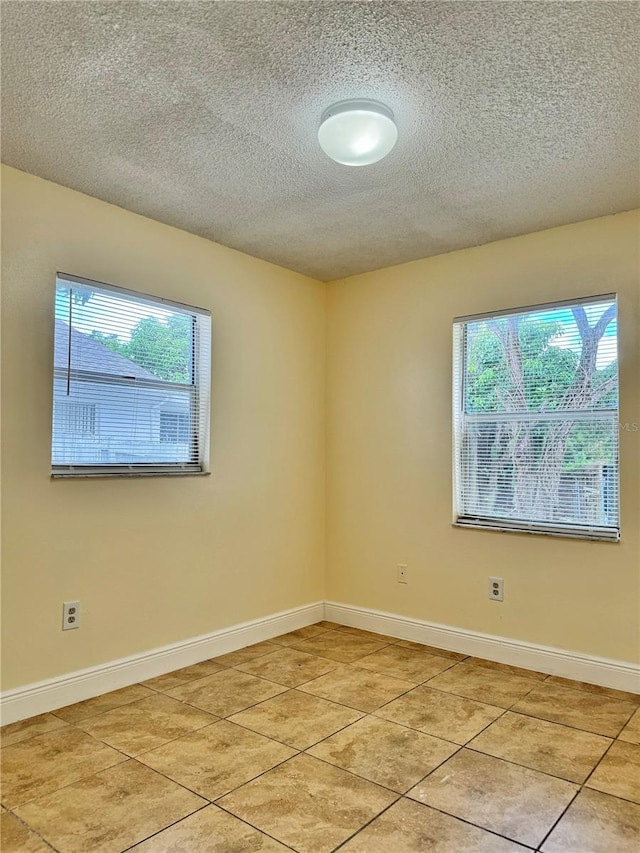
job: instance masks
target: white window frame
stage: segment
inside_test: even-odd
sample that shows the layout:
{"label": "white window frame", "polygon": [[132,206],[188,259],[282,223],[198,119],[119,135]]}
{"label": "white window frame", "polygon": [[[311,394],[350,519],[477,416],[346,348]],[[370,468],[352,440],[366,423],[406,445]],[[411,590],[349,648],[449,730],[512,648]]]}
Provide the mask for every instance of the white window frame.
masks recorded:
{"label": "white window frame", "polygon": [[211,342],[211,314],[209,310],[200,308],[164,298],[61,272],[56,272],[56,290],[59,283],[69,284],[115,294],[130,300],[166,308],[172,307],[193,317],[192,381],[190,385],[170,382],[160,379],[155,380],[117,376],[97,371],[82,371],[54,366],[54,380],[62,378],[66,381],[79,382],[85,381],[171,391],[175,392],[176,388],[190,391],[193,457],[187,462],[96,464],[51,464],[51,478],[168,476],[209,475]]}
{"label": "white window frame", "polygon": [[532,421],[551,420],[592,421],[598,419],[614,421],[616,431],[619,424],[619,404],[613,408],[571,409],[541,413],[531,412],[530,417],[526,417],[526,413],[488,412],[470,413],[465,411],[466,345],[466,324],[520,314],[525,314],[565,307],[608,301],[617,302],[617,294],[606,294],[596,296],[559,301],[550,303],[457,317],[453,321],[453,525],[457,527],[483,529],[506,532],[519,532],[615,542],[620,540],[620,461],[616,460],[615,496],[618,524],[602,527],[590,525],[551,523],[522,519],[513,520],[498,516],[468,515],[464,513],[462,491],[464,479],[464,453],[463,449],[466,424],[473,422],[504,420]]}

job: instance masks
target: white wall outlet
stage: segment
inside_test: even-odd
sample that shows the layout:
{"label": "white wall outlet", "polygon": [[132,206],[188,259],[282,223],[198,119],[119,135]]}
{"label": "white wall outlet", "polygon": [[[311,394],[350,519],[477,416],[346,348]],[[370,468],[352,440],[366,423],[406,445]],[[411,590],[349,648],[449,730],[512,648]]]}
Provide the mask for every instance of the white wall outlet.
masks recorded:
{"label": "white wall outlet", "polygon": [[496,601],[503,601],[504,596],[503,585],[504,582],[502,578],[490,577],[489,580],[489,598]]}
{"label": "white wall outlet", "polygon": [[70,601],[68,602],[63,602],[63,621],[62,630],[70,630],[80,627],[80,601]]}
{"label": "white wall outlet", "polygon": [[397,564],[397,582],[403,584],[409,584],[408,571],[408,566],[405,564]]}

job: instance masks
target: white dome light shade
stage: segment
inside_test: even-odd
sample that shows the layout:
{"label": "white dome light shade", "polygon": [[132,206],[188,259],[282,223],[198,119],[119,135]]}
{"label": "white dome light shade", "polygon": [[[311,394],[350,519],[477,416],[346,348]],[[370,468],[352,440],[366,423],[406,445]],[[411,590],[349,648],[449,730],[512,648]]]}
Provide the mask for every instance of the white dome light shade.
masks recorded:
{"label": "white dome light shade", "polygon": [[376,101],[366,100],[351,100],[338,103],[330,107],[323,113],[317,139],[321,147],[330,158],[339,163],[352,166],[361,166],[375,163],[390,153],[396,143],[398,134],[391,110]]}

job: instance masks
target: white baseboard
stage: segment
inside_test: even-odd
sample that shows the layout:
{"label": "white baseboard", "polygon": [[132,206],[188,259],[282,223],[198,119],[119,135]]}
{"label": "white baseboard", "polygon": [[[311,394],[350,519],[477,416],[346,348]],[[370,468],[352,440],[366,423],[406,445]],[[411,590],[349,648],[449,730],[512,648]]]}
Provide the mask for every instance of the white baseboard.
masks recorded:
{"label": "white baseboard", "polygon": [[380,633],[498,662],[607,687],[640,694],[640,664],[599,657],[531,643],[396,615],[376,610],[333,602],[326,602],[324,619]]}
{"label": "white baseboard", "polygon": [[151,678],[282,634],[324,619],[473,656],[625,691],[640,693],[640,664],[603,658],[401,616],[381,611],[334,602],[316,602],[138,654],[3,692],[0,696],[0,716],[3,725],[43,713]]}
{"label": "white baseboard", "polygon": [[291,609],[152,650],[3,692],[0,696],[0,717],[3,725],[43,713],[151,678],[282,634],[322,620],[324,609],[322,601]]}

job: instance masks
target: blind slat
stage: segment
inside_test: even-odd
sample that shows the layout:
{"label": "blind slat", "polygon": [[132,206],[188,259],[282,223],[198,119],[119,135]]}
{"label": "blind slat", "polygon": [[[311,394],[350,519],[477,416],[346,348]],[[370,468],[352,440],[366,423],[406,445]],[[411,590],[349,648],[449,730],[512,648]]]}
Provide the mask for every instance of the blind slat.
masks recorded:
{"label": "blind slat", "polygon": [[459,525],[617,539],[619,534],[618,389],[616,298],[612,296],[488,315],[454,323],[454,520]]}
{"label": "blind slat", "polygon": [[151,473],[205,471],[208,449],[211,324],[208,312],[124,291],[64,276],[56,281],[53,396],[52,474],[131,473],[137,471]]}

